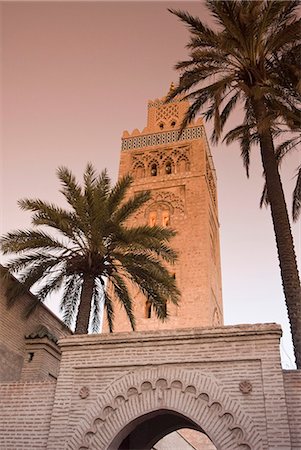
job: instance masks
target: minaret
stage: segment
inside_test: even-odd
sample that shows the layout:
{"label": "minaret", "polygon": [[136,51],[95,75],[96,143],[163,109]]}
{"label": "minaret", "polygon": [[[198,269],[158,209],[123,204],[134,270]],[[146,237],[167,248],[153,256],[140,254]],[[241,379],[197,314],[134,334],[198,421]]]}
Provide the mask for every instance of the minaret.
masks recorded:
{"label": "minaret", "polygon": [[[177,306],[168,304],[169,318],[163,323],[158,320],[143,296],[136,290],[132,292],[134,300],[134,310],[137,326],[137,331],[218,326],[223,324],[219,235],[219,229],[215,171],[202,119],[190,124],[179,137],[181,122],[189,105],[187,100],[175,99],[167,103],[164,98],[148,102],[148,112],[147,125],[141,133],[137,128],[130,135],[126,130],[123,134],[119,173],[119,178],[130,172],[134,179],[130,194],[145,190],[151,190],[151,200],[127,224],[136,225],[143,224],[169,226],[177,231],[176,237],[172,239],[171,244],[179,253],[179,259],[171,269],[181,293],[181,303]],[[130,331],[130,325],[123,310],[117,304],[115,309],[114,332]],[[103,330],[108,331],[106,322]]]}

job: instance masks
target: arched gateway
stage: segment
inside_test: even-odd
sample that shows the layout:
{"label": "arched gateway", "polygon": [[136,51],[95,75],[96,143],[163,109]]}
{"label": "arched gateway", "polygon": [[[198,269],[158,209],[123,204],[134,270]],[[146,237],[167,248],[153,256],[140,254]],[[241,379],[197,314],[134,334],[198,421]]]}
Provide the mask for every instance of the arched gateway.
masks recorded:
{"label": "arched gateway", "polygon": [[[69,442],[67,448],[71,450],[97,449],[106,450],[116,450],[130,448],[136,448],[148,450],[162,437],[170,432],[183,427],[196,429],[207,434],[218,450],[230,450],[238,449],[245,450],[259,450],[263,448],[260,435],[252,421],[241,409],[239,405],[224,392],[222,388],[216,381],[197,370],[169,367],[161,367],[153,369],[136,370],[125,375],[113,383],[103,395],[98,397],[91,407],[86,412],[81,424]],[[131,438],[131,447],[126,445]]]}

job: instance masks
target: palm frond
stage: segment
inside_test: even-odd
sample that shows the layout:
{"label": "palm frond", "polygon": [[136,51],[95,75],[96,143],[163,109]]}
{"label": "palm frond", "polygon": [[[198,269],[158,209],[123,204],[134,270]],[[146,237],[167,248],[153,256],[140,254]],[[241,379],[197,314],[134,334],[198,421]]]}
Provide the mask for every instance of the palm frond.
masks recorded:
{"label": "palm frond", "polygon": [[101,309],[100,304],[104,302],[104,287],[102,281],[103,280],[96,279],[94,294],[92,300],[92,309],[91,313],[92,317],[91,322],[91,329],[93,333],[97,333],[99,331],[100,327],[100,321]]}
{"label": "palm frond", "polygon": [[0,239],[0,243],[1,249],[4,254],[12,253],[16,253],[29,250],[42,248],[49,250],[53,250],[61,252],[68,249],[63,243],[54,238],[54,237],[43,231],[29,230],[21,231],[23,230],[15,230],[17,231],[10,232],[5,235]]}
{"label": "palm frond", "polygon": [[107,289],[104,292],[104,311],[105,311],[109,329],[110,332],[113,332],[114,316],[114,308],[112,299]]}
{"label": "palm frond", "polygon": [[296,223],[300,215],[301,209],[301,166],[299,166],[297,176],[296,185],[293,192],[293,202],[292,209],[293,219]]}
{"label": "palm frond", "polygon": [[124,308],[131,325],[133,331],[135,331],[135,318],[132,309],[132,299],[129,293],[128,289],[124,280],[117,272],[114,272],[110,277],[110,282],[111,282],[117,299]]}
{"label": "palm frond", "polygon": [[136,194],[131,198],[125,202],[116,210],[114,212],[111,216],[111,220],[116,224],[121,224],[133,214],[143,205],[150,199],[151,195],[149,191],[143,191]]}
{"label": "palm frond", "polygon": [[60,309],[63,314],[63,318],[64,322],[67,326],[71,326],[71,325],[75,319],[80,299],[80,296],[82,280],[80,276],[76,275],[70,275],[66,280],[63,294],[61,300],[60,305]]}
{"label": "palm frond", "polygon": [[133,180],[131,176],[130,175],[126,175],[117,181],[117,182],[110,192],[108,196],[107,202],[107,206],[109,214],[111,215],[124,199],[128,190],[131,185]]}

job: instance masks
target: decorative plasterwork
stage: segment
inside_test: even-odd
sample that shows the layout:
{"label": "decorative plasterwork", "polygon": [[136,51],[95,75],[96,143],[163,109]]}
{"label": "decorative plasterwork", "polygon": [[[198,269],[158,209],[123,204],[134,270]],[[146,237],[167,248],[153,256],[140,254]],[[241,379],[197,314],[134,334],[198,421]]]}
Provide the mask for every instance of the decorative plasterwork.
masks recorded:
{"label": "decorative plasterwork", "polygon": [[168,103],[170,104],[163,105],[159,107],[156,111],[156,122],[158,122],[162,120],[165,121],[172,119],[177,119],[179,116],[179,108],[178,104],[174,103]]}
{"label": "decorative plasterwork", "polygon": [[251,418],[246,415],[239,406],[212,377],[203,374],[198,370],[162,366],[157,368],[137,370],[128,373],[112,384],[103,394],[99,396],[85,414],[74,433],[72,438],[67,446],[68,450],[116,450],[112,444],[115,438],[129,423],[147,413],[162,409],[178,412],[191,420],[204,430],[218,449],[229,450],[262,450],[263,446],[261,437]]}
{"label": "decorative plasterwork", "polygon": [[175,209],[179,213],[184,215],[185,209],[184,201],[180,197],[173,193],[168,191],[159,191],[157,192],[152,192],[152,196],[150,200],[145,204],[143,210],[142,208],[137,212],[135,216],[134,215],[135,220],[139,220],[142,216],[147,219],[149,211],[155,207],[155,205],[165,204],[168,205],[171,214],[174,214]]}
{"label": "decorative plasterwork", "polygon": [[[148,108],[155,107],[157,108],[166,104],[165,101],[165,99],[156,99],[156,100],[148,102]],[[172,99],[167,103],[179,103],[179,99],[175,98],[177,99]]]}
{"label": "decorative plasterwork", "polygon": [[184,129],[181,136],[179,130],[175,130],[157,133],[149,134],[126,138],[122,138],[122,150],[126,150],[142,148],[159,145],[182,141],[198,139],[204,136],[204,126],[197,126]]}
{"label": "decorative plasterwork", "polygon": [[167,175],[166,169],[167,165],[170,165],[170,169],[169,174],[180,173],[186,173],[190,171],[190,153],[189,146],[184,146],[171,149],[166,148],[158,150],[154,150],[141,153],[134,153],[132,156],[132,164],[131,173],[136,178],[152,177],[152,168],[154,164],[156,166],[157,176],[163,176]]}

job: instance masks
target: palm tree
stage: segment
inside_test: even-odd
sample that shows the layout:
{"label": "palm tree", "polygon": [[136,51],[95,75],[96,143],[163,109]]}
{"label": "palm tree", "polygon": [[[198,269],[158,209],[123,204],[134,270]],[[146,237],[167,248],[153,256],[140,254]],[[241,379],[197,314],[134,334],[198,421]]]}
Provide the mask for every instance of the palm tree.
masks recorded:
{"label": "palm tree", "polygon": [[[189,26],[191,36],[188,46],[190,53],[190,60],[180,62],[175,66],[181,73],[178,86],[169,94],[167,101],[179,95],[192,101],[182,124],[182,129],[193,119],[198,112],[203,111],[206,119],[214,119],[213,141],[217,142],[221,137],[226,121],[237,104],[243,104],[245,112],[243,129],[232,130],[227,142],[236,139],[240,141],[244,164],[248,167],[249,145],[252,138],[251,129],[255,127],[254,141],[258,140],[277,246],[284,292],[291,328],[297,367],[301,369],[301,297],[300,282],[289,219],[274,147],[273,132],[276,116],[284,121],[290,116],[291,122],[295,120],[297,112],[296,103],[296,89],[284,85],[280,72],[284,68],[285,54],[295,55],[300,47],[301,31],[300,20],[295,17],[299,1],[266,0],[247,1],[227,0],[207,0],[206,3],[216,22],[216,29],[212,29],[199,19],[183,11],[169,10]],[[296,66],[291,64],[289,70],[296,72]]]}
{"label": "palm tree", "polygon": [[[68,326],[76,319],[75,334],[87,333],[90,325],[95,332],[99,327],[99,310],[103,303],[105,309],[110,331],[113,331],[114,302],[119,301],[124,308],[133,330],[135,327],[135,319],[132,308],[132,300],[128,287],[130,282],[136,285],[149,301],[159,319],[164,320],[167,316],[167,302],[177,303],[180,296],[173,277],[166,268],[164,262],[172,264],[176,258],[176,253],[169,245],[169,241],[176,233],[170,229],[158,227],[140,226],[129,228],[126,224],[127,219],[151,198],[148,191],[141,192],[130,198],[127,194],[132,181],[130,176],[123,177],[112,187],[106,171],[97,175],[92,165],[88,163],[84,176],[84,187],[80,186],[71,172],[65,166],[58,169],[57,174],[62,186],[61,192],[65,197],[69,205],[69,209],[63,209],[53,204],[37,199],[24,199],[19,202],[21,209],[33,212],[32,221],[33,225],[39,228],[9,232],[1,238],[0,244],[4,254],[13,253],[17,255],[7,264],[7,273],[16,273],[21,283],[8,284],[8,300],[14,300],[21,292],[34,286],[38,301],[44,301],[48,294],[62,289],[61,308],[65,322]],[[49,228],[53,231],[39,229],[41,226]],[[110,293],[106,286],[108,281],[111,287]]]}

